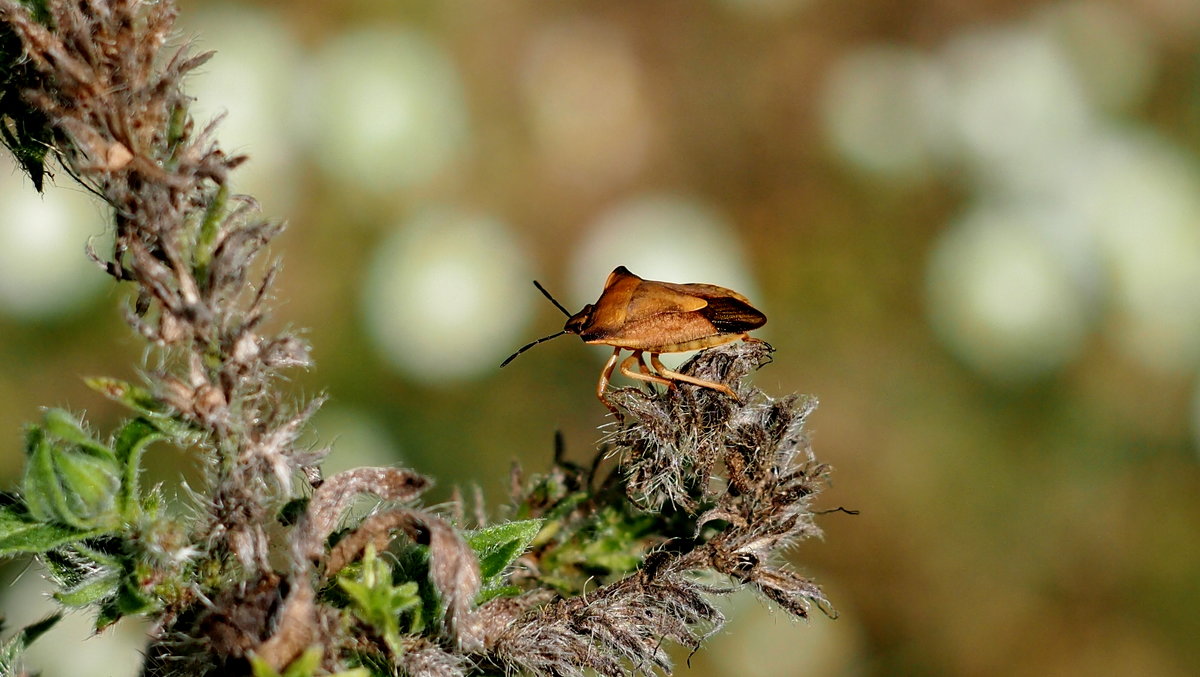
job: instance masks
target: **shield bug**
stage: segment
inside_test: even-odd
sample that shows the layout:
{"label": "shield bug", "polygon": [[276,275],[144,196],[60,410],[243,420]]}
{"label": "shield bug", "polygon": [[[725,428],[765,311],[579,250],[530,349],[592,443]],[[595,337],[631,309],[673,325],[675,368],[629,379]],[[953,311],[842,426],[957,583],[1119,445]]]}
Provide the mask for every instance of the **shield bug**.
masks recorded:
{"label": "shield bug", "polygon": [[[522,347],[502,363],[501,368],[533,346],[565,334],[577,334],[585,343],[611,346],[615,349],[603,368],[596,390],[598,398],[619,420],[623,417],[605,395],[609,381],[622,350],[632,351],[620,364],[621,373],[633,379],[672,387],[681,382],[712,389],[736,398],[735,393],[727,385],[671,371],[659,359],[659,354],[708,348],[740,340],[755,340],[747,333],[765,324],[766,316],[753,307],[745,297],[731,290],[714,285],[697,283],[679,284],[642,279],[621,265],[609,275],[597,301],[572,314],[535,280],[534,285],[568,318],[562,331],[536,340]],[[650,367],[646,363],[644,353],[649,353]]]}

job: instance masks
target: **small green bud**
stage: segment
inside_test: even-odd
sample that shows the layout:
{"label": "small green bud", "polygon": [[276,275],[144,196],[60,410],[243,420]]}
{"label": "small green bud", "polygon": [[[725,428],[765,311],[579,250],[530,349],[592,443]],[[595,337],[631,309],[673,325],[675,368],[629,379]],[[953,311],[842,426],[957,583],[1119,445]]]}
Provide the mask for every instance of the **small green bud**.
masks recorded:
{"label": "small green bud", "polygon": [[121,471],[115,460],[103,459],[75,450],[61,450],[55,457],[57,472],[69,510],[88,527],[99,526],[115,514],[116,496],[121,484]]}
{"label": "small green bud", "polygon": [[27,436],[27,453],[29,457],[22,486],[25,503],[34,517],[45,522],[56,522],[80,529],[93,529],[110,524],[117,518],[116,499],[121,486],[122,476],[120,464],[112,451],[88,435],[71,415],[61,410],[47,410],[43,426],[30,426]]}
{"label": "small green bud", "polygon": [[52,449],[49,441],[45,439],[45,432],[40,426],[32,425],[27,429],[26,444],[28,458],[22,484],[22,492],[25,503],[33,517],[42,522],[56,521],[57,505],[63,502],[55,474]]}

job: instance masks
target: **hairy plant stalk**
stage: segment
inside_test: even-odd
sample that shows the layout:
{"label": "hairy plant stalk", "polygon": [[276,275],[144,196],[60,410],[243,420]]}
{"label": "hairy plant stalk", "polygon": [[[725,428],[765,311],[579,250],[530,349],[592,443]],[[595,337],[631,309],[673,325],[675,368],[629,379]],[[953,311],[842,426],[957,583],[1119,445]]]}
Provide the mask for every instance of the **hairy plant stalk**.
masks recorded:
{"label": "hairy plant stalk", "polygon": [[[653,393],[626,387],[610,397],[626,413],[587,468],[557,459],[549,472],[527,478],[515,469],[508,520],[466,531],[455,519],[466,511],[459,500],[444,515],[416,503],[431,481],[404,468],[357,468],[324,480],[318,469],[324,450],[301,449],[296,441],[321,400],[291,403],[277,389],[284,370],[310,365],[308,345],[294,334],[264,329],[277,265],[263,260],[264,248],[283,226],[259,218],[252,198],[229,194],[228,176],[246,158],[224,154],[215,141],[216,122],[200,127],[188,116],[184,76],[212,56],[169,46],[175,11],[173,3],[130,0],[0,0],[0,134],[36,180],[50,158],[111,206],[115,233],[112,250],[91,255],[106,273],[135,290],[125,318],[161,354],[143,386],[96,378],[88,383],[134,410],[134,417],[104,440],[67,412],[52,410],[27,435],[28,466],[20,495],[0,495],[0,554],[36,553],[49,566],[63,605],[97,609],[99,629],[128,614],[153,618],[143,674],[147,677],[198,675],[485,675],[617,675],[671,671],[666,640],[694,649],[725,621],[711,598],[746,585],[800,618],[814,605],[829,613],[828,603],[815,583],[787,568],[782,555],[796,541],[818,534],[810,506],[829,470],[814,459],[803,426],[816,401],[797,396],[774,399],[747,383],[751,374],[770,360],[771,347],[756,341],[701,352],[680,373],[727,385],[738,397],[688,384]],[[206,463],[206,484],[195,490],[199,511],[176,517],[159,509],[162,498],[137,486],[139,456],[155,441],[194,449]],[[0,666],[46,628],[30,626],[0,649]],[[378,510],[347,524],[348,504],[363,494],[379,498]]]}
{"label": "hairy plant stalk", "polygon": [[[187,114],[188,99],[181,86],[186,75],[213,56],[168,46],[176,14],[173,2],[150,3],[133,0],[92,0],[45,3],[42,20],[23,3],[0,0],[0,18],[19,40],[38,78],[18,94],[50,123],[54,153],[65,169],[112,207],[115,234],[111,252],[91,256],[112,278],[135,285],[136,298],[124,315],[132,327],[162,352],[161,367],[147,375],[150,394],[190,428],[192,442],[203,451],[209,484],[200,490],[208,509],[207,518],[191,526],[189,565],[220,579],[228,576],[244,581],[275,577],[268,558],[270,545],[264,527],[292,492],[297,470],[313,467],[323,454],[296,447],[296,438],[320,401],[296,407],[285,405],[275,386],[283,369],[310,365],[308,344],[293,334],[263,331],[276,265],[257,265],[266,244],[283,229],[281,224],[262,220],[251,197],[229,195],[229,173],[247,158],[225,154],[215,140],[216,121],[200,129]],[[125,396],[128,390],[114,385],[113,396]]]}
{"label": "hairy plant stalk", "polygon": [[215,123],[198,131],[186,113],[188,101],[181,88],[183,77],[209,59],[212,53],[189,56],[185,47],[166,52],[175,17],[174,5],[126,0],[48,3],[50,28],[36,21],[19,2],[3,0],[0,13],[25,46],[25,55],[45,79],[45,87],[23,91],[24,99],[50,120],[60,142],[54,146],[66,168],[112,207],[115,229],[112,252],[94,258],[114,279],[135,283],[138,296],[125,315],[132,327],[163,351],[166,366],[149,376],[151,390],[197,429],[200,444],[211,451],[209,557],[231,553],[250,574],[268,571],[267,540],[261,529],[275,507],[262,500],[289,488],[295,470],[318,460],[312,453],[295,449],[294,442],[314,405],[286,415],[272,386],[283,368],[309,365],[308,346],[293,334],[260,334],[275,266],[256,276],[254,261],[282,226],[256,218],[252,199],[236,195],[228,206],[228,174],[246,158],[223,153],[214,139]]}

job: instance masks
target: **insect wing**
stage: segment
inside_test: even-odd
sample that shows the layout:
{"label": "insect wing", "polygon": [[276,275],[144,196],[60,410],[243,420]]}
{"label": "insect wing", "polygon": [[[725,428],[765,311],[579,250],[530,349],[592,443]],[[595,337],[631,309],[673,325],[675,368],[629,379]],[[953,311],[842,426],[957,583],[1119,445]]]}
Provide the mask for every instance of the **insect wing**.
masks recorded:
{"label": "insect wing", "polygon": [[643,280],[631,296],[627,312],[627,317],[640,319],[664,313],[692,312],[704,308],[708,302],[705,298],[688,292],[685,285],[679,285]]}
{"label": "insect wing", "polygon": [[655,282],[657,284],[681,294],[698,297],[708,300],[723,298],[732,298],[752,307],[748,299],[744,296],[730,289],[715,285],[702,283],[688,283],[684,284],[661,282]]}
{"label": "insect wing", "polygon": [[683,284],[665,283],[655,283],[680,296],[693,299],[697,302],[703,301],[703,305],[691,309],[710,322],[719,333],[724,334],[742,333],[762,326],[766,321],[765,315],[753,307],[745,297],[729,289],[715,285],[696,283]]}
{"label": "insect wing", "polygon": [[762,326],[766,321],[765,315],[745,302],[737,298],[729,297],[721,297],[708,299],[708,304],[697,312],[716,328],[721,334],[739,334]]}

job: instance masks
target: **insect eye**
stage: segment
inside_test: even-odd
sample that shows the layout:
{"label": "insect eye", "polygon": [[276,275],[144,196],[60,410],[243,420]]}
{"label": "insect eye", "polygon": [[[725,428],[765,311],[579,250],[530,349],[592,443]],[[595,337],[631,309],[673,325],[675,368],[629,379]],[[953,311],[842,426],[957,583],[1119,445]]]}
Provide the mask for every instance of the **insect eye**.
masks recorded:
{"label": "insect eye", "polygon": [[590,321],[592,312],[595,307],[591,304],[587,304],[577,313],[568,319],[564,327],[564,331],[575,334],[579,334],[582,330]]}

